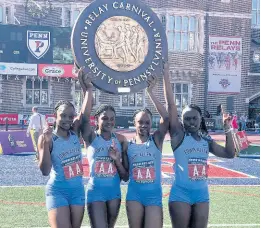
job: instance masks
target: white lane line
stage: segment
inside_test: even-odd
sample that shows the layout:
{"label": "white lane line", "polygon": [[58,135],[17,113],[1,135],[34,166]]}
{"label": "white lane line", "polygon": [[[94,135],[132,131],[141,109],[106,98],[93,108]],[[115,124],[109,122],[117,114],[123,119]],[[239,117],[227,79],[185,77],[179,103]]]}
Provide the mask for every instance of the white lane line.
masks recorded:
{"label": "white lane line", "polygon": [[[229,171],[244,175],[246,175],[250,178],[259,178],[242,172],[227,168],[226,168],[222,166],[221,166],[211,163],[212,166],[215,166],[219,168],[222,168]],[[239,178],[243,178],[245,177],[241,177]],[[235,178],[234,176],[233,178]]]}

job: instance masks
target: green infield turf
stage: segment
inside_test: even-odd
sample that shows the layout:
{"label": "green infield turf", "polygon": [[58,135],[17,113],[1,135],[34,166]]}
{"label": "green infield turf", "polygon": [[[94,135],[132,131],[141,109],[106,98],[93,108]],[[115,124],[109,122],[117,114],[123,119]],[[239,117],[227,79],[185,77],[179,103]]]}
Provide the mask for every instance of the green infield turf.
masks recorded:
{"label": "green infield turf", "polygon": [[[259,227],[260,219],[260,190],[259,186],[234,186],[210,186],[210,193],[211,197],[210,210],[209,227],[225,227],[229,228],[236,227]],[[0,187],[0,228],[9,227],[48,227],[47,212],[44,204],[45,200],[44,191],[44,187]],[[164,227],[171,227],[168,211],[168,194],[170,190],[170,186],[164,186],[163,189],[165,197],[163,198],[164,216]],[[123,200],[119,217],[116,225],[122,227],[127,227],[128,224],[125,210],[125,204]],[[88,226],[89,222],[86,213],[85,214],[83,226]],[[122,187],[122,199],[125,199],[126,191],[126,187]]]}

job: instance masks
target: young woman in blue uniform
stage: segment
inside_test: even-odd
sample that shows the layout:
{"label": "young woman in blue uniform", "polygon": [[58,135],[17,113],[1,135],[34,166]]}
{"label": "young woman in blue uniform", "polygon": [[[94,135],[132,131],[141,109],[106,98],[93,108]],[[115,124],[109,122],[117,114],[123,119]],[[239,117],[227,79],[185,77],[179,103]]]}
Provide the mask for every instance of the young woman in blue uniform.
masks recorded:
{"label": "young woman in blue uniform", "polygon": [[161,169],[162,147],[165,135],[167,133],[169,125],[168,114],[165,108],[157,99],[152,90],[155,81],[149,81],[149,86],[147,89],[148,94],[161,117],[159,127],[153,134],[150,134],[152,123],[152,113],[147,109],[139,110],[134,113],[134,123],[136,130],[136,135],[133,140],[129,143],[127,153],[123,155],[124,166],[129,173],[129,181],[126,199],[126,206],[128,219],[130,228],[143,228],[141,227],[150,228],[161,228],[163,224],[162,197],[161,176]]}
{"label": "young woman in blue uniform", "polygon": [[120,185],[121,179],[127,180],[127,174],[122,164],[122,160],[121,155],[122,151],[126,150],[128,143],[125,137],[119,134],[113,132],[115,124],[115,111],[113,107],[109,105],[102,105],[95,111],[95,117],[97,124],[97,130],[95,131],[91,129],[89,119],[90,119],[92,104],[92,91],[91,89],[86,92],[87,109],[83,116],[83,122],[82,135],[87,152],[87,156],[89,165],[90,177],[88,184],[86,193],[87,197],[87,207],[91,225],[92,228],[110,228],[114,227],[119,212],[121,201],[121,194]]}
{"label": "young woman in blue uniform", "polygon": [[[60,228],[79,228],[81,225],[84,213],[85,198],[82,177],[83,172],[82,165],[82,158],[81,147],[78,135],[81,122],[81,115],[85,110],[87,106],[86,102],[82,104],[81,114],[74,121],[75,111],[73,104],[68,101],[59,101],[55,107],[55,127],[53,130],[51,127],[44,129],[43,133],[38,140],[38,148],[40,153],[39,162],[39,166],[44,176],[51,175],[46,186],[46,208],[47,206],[49,220],[51,227]],[[83,73],[81,68],[78,74],[79,80],[83,81]]]}
{"label": "young woman in blue uniform", "polygon": [[168,64],[165,64],[164,80],[170,123],[170,130],[171,144],[175,158],[175,164],[174,168],[175,174],[175,179],[170,193],[169,202],[169,210],[172,222],[172,226],[175,228],[203,228],[207,227],[209,210],[209,195],[207,179],[208,177],[208,167],[207,160],[210,152],[219,157],[226,158],[233,158],[235,155],[235,149],[232,137],[232,132],[230,124],[231,120],[231,116],[223,114],[224,128],[226,136],[226,143],[225,147],[220,146],[207,135],[207,131],[203,117],[200,108],[195,105],[191,105],[185,108],[182,113],[182,124],[179,122],[177,108],[173,98],[173,94],[169,78],[169,71]]}

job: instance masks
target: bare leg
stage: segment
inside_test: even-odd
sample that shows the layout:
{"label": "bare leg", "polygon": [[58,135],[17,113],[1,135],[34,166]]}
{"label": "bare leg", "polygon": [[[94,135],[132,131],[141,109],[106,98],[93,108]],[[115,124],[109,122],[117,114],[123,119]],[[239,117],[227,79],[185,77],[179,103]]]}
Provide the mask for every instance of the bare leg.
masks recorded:
{"label": "bare leg", "polygon": [[163,212],[162,207],[156,206],[149,206],[145,207],[145,224],[144,228],[152,228],[150,227],[157,228],[162,228],[163,226]]}
{"label": "bare leg", "polygon": [[192,209],[192,219],[191,228],[207,228],[208,223],[209,209],[209,203],[198,203],[194,205]]}
{"label": "bare leg", "polygon": [[188,204],[183,202],[170,202],[169,205],[169,212],[171,217],[172,225],[173,228],[188,228],[190,220],[191,214],[191,205]]}
{"label": "bare leg", "polygon": [[111,200],[106,203],[107,205],[107,218],[109,226],[109,228],[113,228],[114,227],[118,216],[121,203],[121,199],[113,199],[115,200]]}
{"label": "bare leg", "polygon": [[84,214],[84,206],[82,206],[72,205],[71,207],[70,205],[71,213],[71,218],[72,228],[80,228],[81,226]]}
{"label": "bare leg", "polygon": [[106,203],[104,202],[94,202],[87,205],[88,213],[91,225],[92,228],[108,228],[107,213]]}
{"label": "bare leg", "polygon": [[67,206],[63,207],[61,207],[54,209],[50,210],[48,213],[49,222],[51,226],[51,228],[72,228],[70,214],[70,208]]}
{"label": "bare leg", "polygon": [[143,205],[136,201],[127,201],[126,204],[127,213],[129,225],[130,228],[143,228],[144,218],[145,209],[144,209]]}

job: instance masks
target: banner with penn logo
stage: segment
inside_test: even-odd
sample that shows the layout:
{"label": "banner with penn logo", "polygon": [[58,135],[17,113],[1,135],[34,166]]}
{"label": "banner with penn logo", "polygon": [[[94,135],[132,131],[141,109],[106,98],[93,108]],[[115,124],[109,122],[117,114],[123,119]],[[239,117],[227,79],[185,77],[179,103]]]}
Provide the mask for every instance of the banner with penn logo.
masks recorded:
{"label": "banner with penn logo", "polygon": [[35,58],[39,59],[43,57],[47,52],[50,46],[50,32],[48,31],[29,31],[28,29],[27,34],[27,45],[28,49]]}

